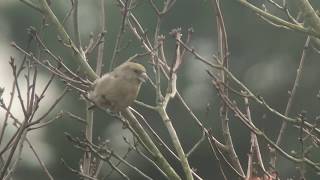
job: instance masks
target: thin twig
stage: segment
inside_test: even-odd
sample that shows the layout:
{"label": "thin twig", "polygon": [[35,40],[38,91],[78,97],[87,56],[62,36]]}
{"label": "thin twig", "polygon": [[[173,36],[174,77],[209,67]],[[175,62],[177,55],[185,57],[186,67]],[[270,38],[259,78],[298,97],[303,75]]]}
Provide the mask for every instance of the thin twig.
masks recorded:
{"label": "thin twig", "polygon": [[235,114],[238,118],[242,124],[244,124],[250,131],[263,138],[268,143],[281,155],[287,159],[291,161],[296,163],[300,163],[303,161],[311,167],[317,170],[320,170],[320,168],[319,164],[307,158],[302,159],[294,157],[290,155],[286,152],[274,142],[264,133],[259,129],[252,123],[249,123],[247,116],[243,113],[241,111],[234,102],[232,102],[229,98],[225,96],[223,92],[220,88],[216,83],[217,79],[215,79],[213,84],[218,92],[221,98]]}
{"label": "thin twig", "polygon": [[86,60],[85,54],[81,52],[73,42],[64,28],[51,9],[46,0],[38,0],[41,5],[43,12],[43,13],[51,22],[58,32],[60,36],[64,42],[68,42],[71,48],[69,50],[72,55],[74,55],[72,59],[76,60],[77,62],[88,76],[91,80],[95,80],[98,77],[90,66]]}
{"label": "thin twig", "polygon": [[195,143],[195,144],[189,151],[186,155],[188,157],[197,149],[206,138],[206,135],[204,131],[203,130],[201,138]]}
{"label": "thin twig", "polygon": [[[102,41],[98,46],[96,69],[96,74],[99,76],[101,76],[102,69],[103,65],[103,61],[104,51],[105,42],[103,39]],[[101,32],[106,32],[105,27],[105,13],[104,0],[100,0],[100,4],[99,4],[101,7],[100,14],[100,18],[99,16],[100,21],[99,25],[100,25]]]}
{"label": "thin twig", "polygon": [[[304,64],[306,55],[306,52],[309,46],[310,38],[310,36],[308,36],[304,46],[300,60],[300,62],[295,79],[293,86],[290,92],[289,93],[289,97],[284,114],[284,116],[288,116],[291,110],[292,104],[293,106],[293,101],[294,101],[297,89],[301,80],[303,68],[304,68]],[[283,121],[278,135],[277,137],[276,144],[279,145],[280,145],[285,131],[287,127],[287,121]],[[272,156],[270,161],[273,167],[275,167],[276,163],[276,155],[277,154],[273,153],[274,155]]]}
{"label": "thin twig", "polygon": [[[196,59],[211,67],[216,69],[220,69],[222,68],[228,75],[231,80],[233,80],[233,82],[240,86],[244,92],[248,93],[248,96],[258,103],[259,104],[263,106],[269,111],[282,119],[290,123],[292,123],[296,125],[300,124],[301,120],[297,119],[298,118],[293,118],[286,116],[270,106],[263,98],[263,97],[256,95],[244,84],[238,79],[236,78],[234,74],[227,69],[223,67],[220,65],[212,63],[210,61],[203,57],[197,52],[193,49],[189,47],[184,43],[181,40],[181,43],[187,51],[194,55]],[[317,134],[320,134],[320,130],[319,128],[315,128],[310,123],[306,122],[304,124],[306,128],[310,128],[308,129],[314,128],[314,130]]]}
{"label": "thin twig", "polygon": [[[258,163],[258,164],[264,173],[270,177],[272,177],[266,170],[264,166],[264,162],[263,162],[261,153],[257,137],[252,131],[251,133],[250,144],[251,144],[250,148],[250,152],[248,160],[248,167],[247,171],[246,180],[250,180],[251,177],[253,172],[252,172],[254,168],[253,167],[254,163],[253,162],[253,158],[256,158]],[[251,112],[249,104],[249,100],[246,96],[244,99],[244,102],[246,110],[246,114],[248,118],[249,122],[251,122],[252,124]]]}
{"label": "thin twig", "polygon": [[38,123],[49,115],[56,106],[59,103],[69,90],[69,89],[70,88],[66,87],[61,94],[53,103],[49,108],[44,114],[34,121],[30,123],[29,124],[29,125],[33,125]]}
{"label": "thin twig", "polygon": [[[293,104],[293,101],[295,97],[298,86],[299,86],[302,75],[302,71],[303,71],[306,54],[306,52],[309,46],[310,39],[309,35],[305,43],[300,60],[300,63],[298,68],[297,71],[296,77],[292,88],[289,93],[289,97],[284,114],[284,116],[288,116],[290,112],[291,108]],[[285,121],[283,121],[283,122],[276,141],[277,145],[280,145],[283,135],[284,132],[287,126],[287,122]]]}
{"label": "thin twig", "polygon": [[21,160],[22,151],[24,146],[24,140],[25,142],[27,132],[25,131],[24,131],[21,137],[21,139],[19,139],[16,141],[19,145],[17,146],[19,146],[17,151],[15,155],[15,159],[14,161],[12,160],[10,161],[13,161],[11,166],[11,167],[8,168],[8,171],[6,175],[2,180],[8,180],[12,178],[12,175],[16,170],[20,160]]}
{"label": "thin twig", "polygon": [[[228,40],[223,15],[220,6],[220,1],[218,0],[211,0],[215,13],[217,29],[218,41],[218,47],[219,57],[222,61],[222,65],[225,69],[229,69],[229,59],[228,52],[229,54],[228,45]],[[229,110],[226,104],[222,103],[224,104],[221,104],[220,113],[222,127],[222,131],[227,149],[227,153],[230,159],[233,168],[235,168],[236,172],[240,174],[240,176],[244,177],[245,175],[241,164],[236,151],[234,147],[229,125]],[[227,73],[222,69],[221,68],[219,74],[220,72],[221,77],[220,78],[222,82],[228,86],[229,82],[229,77]],[[223,88],[224,94],[229,97],[229,89],[227,88]]]}
{"label": "thin twig", "polygon": [[54,180],[53,176],[51,174],[47,168],[45,164],[41,159],[36,151],[34,147],[28,139],[26,139],[26,141],[28,144],[30,148],[35,156],[37,160],[41,166],[43,170],[50,180]]}
{"label": "thin twig", "polygon": [[119,54],[120,50],[120,48],[122,37],[124,33],[126,23],[128,14],[130,14],[129,9],[130,11],[131,1],[132,0],[125,0],[124,5],[122,11],[122,22],[119,29],[116,39],[115,45],[113,51],[111,60],[109,66],[109,71],[111,71],[112,70],[118,54]]}
{"label": "thin twig", "polygon": [[82,178],[84,178],[92,180],[99,180],[95,178],[87,175],[79,171],[72,168],[62,159],[61,160],[62,165],[63,165],[71,172],[81,177]]}
{"label": "thin twig", "polygon": [[264,11],[265,10],[260,9],[249,2],[250,1],[244,0],[237,0],[239,3],[248,8],[259,15],[260,15],[274,23],[279,24],[292,30],[302,33],[308,34],[319,38],[320,37],[320,33],[310,28],[306,28],[299,24],[299,25],[292,23],[291,23],[273,15]]}
{"label": "thin twig", "polygon": [[71,4],[71,8],[70,9],[66,14],[62,21],[62,25],[66,25],[65,24],[71,15],[74,10],[75,6],[73,5],[75,4],[74,0],[70,0]]}

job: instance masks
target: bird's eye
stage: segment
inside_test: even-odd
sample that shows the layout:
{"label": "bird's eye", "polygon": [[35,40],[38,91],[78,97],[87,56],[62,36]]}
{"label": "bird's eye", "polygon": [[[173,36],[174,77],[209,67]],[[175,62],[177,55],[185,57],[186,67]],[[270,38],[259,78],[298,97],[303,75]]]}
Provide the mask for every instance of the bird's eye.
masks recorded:
{"label": "bird's eye", "polygon": [[140,72],[139,70],[135,69],[134,68],[134,72],[137,74],[141,73]]}

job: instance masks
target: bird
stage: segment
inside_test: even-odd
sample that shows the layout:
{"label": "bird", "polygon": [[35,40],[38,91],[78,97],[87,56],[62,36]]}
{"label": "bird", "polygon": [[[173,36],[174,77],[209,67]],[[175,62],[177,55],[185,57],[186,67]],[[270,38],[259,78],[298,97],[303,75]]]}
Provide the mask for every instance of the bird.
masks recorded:
{"label": "bird", "polygon": [[99,78],[95,80],[87,97],[97,106],[101,108],[105,108],[110,110],[114,112],[118,112],[122,111],[132,104],[137,97],[139,93],[141,85],[144,82],[148,79],[148,74],[147,76],[146,70],[144,66],[138,63],[132,62],[125,62],[117,67],[112,71],[103,75]]}

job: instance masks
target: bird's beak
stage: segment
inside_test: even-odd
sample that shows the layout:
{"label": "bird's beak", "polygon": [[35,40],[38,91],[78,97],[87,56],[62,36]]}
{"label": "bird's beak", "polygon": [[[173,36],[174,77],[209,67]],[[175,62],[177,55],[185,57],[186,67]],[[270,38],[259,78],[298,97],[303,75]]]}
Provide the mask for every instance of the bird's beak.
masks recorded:
{"label": "bird's beak", "polygon": [[144,71],[141,75],[140,73],[139,80],[142,82],[146,82],[147,79],[148,81],[148,76]]}

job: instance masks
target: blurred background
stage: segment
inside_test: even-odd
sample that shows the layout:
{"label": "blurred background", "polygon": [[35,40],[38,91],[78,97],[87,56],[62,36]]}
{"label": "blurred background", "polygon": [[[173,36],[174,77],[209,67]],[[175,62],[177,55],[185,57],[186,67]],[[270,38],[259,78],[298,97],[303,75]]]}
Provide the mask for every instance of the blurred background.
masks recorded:
{"label": "blurred background", "polygon": [[[263,21],[252,12],[235,1],[221,1],[221,7],[224,15],[229,44],[230,56],[230,70],[255,93],[262,96],[269,104],[280,112],[284,112],[288,98],[288,92],[292,87],[303,48],[306,39],[306,35],[291,31],[277,28]],[[203,57],[210,58],[217,53],[216,25],[214,13],[210,2],[203,0],[185,0],[176,2],[175,6],[166,16],[162,24],[160,33],[166,36],[165,47],[166,57],[170,62],[174,57],[175,40],[168,33],[173,29],[180,26],[185,40],[188,28],[193,27],[194,31],[190,45],[196,49]],[[6,103],[9,99],[12,82],[12,72],[8,62],[11,55],[19,62],[22,56],[9,45],[13,41],[25,48],[28,36],[27,30],[31,25],[39,30],[41,22],[41,15],[18,0],[0,0],[0,87],[5,87],[3,98]],[[28,136],[31,140],[38,153],[54,177],[59,180],[78,179],[75,175],[61,165],[61,158],[71,166],[78,169],[79,161],[83,153],[74,148],[65,137],[64,131],[76,137],[82,135],[84,128],[82,124],[67,116],[42,129],[30,132]],[[207,127],[212,129],[214,134],[218,139],[222,139],[221,125],[218,116],[220,101],[205,70],[209,69],[188,53],[178,73],[178,88],[188,104]],[[290,116],[295,117],[303,110],[307,111],[307,119],[312,123],[319,114],[319,101],[316,97],[319,92],[320,84],[320,63],[318,54],[309,50],[306,57],[306,61],[301,80]],[[125,137],[132,141],[132,136],[130,132],[122,128],[121,122],[111,119],[98,112],[95,116],[94,127],[94,138],[109,139],[111,148],[123,155],[128,151],[128,146],[122,138]],[[183,107],[177,100],[173,99],[169,104],[168,111],[170,116],[186,151],[190,149],[196,141],[200,139],[202,133]],[[221,179],[218,165],[210,150],[209,145],[205,142],[190,156],[190,163],[204,179]],[[100,9],[98,1],[79,0],[80,30],[83,44],[88,44],[90,32],[98,33],[99,13]],[[105,60],[106,66],[102,69],[107,72],[108,61],[111,57],[122,16],[114,0],[105,0],[106,15]],[[20,163],[14,175],[15,180],[47,179],[35,157],[29,148],[24,148]],[[270,114],[262,107],[256,104],[251,104],[252,116],[256,125],[274,140],[281,126],[280,119]],[[234,116],[230,116],[230,124],[233,135],[235,148],[244,167],[246,167],[249,147],[249,132]],[[141,0],[133,11],[152,39],[156,20],[156,16],[148,1]],[[69,93],[50,116],[53,117],[62,110],[84,117],[85,103],[79,97],[78,93]],[[55,31],[49,26],[42,34],[49,48],[58,56],[61,56],[69,66],[74,66],[73,62],[66,52],[66,48],[58,42]],[[167,131],[157,114],[135,105],[134,107],[145,116],[147,120],[160,136],[172,147]],[[125,42],[130,42],[125,51],[121,51],[116,65],[135,54],[144,52],[139,43],[130,33],[125,33]],[[44,111],[48,109],[51,102],[55,100],[63,90],[64,86],[58,79],[53,83],[39,109]],[[283,146],[288,152],[293,152],[299,149],[297,128],[289,128],[285,135]],[[135,153],[131,153],[128,159],[155,179],[161,179],[159,173]],[[278,168],[281,177],[297,179],[296,165],[280,157]],[[59,19],[63,19],[70,8],[70,1],[56,0],[52,2],[52,8]],[[148,104],[155,105],[155,93],[150,84],[145,84],[142,89],[138,99]],[[50,76],[43,69],[39,78],[39,93]],[[253,3],[259,6],[265,3],[269,11],[283,17],[285,16],[264,1],[257,0]],[[12,111],[19,117],[23,117],[17,98],[13,105]],[[267,165],[269,159],[267,151],[267,145],[262,141],[262,151]],[[5,139],[9,139],[16,129],[9,123]],[[68,32],[72,32],[72,17],[64,24]],[[141,179],[128,168],[128,175],[133,179]],[[95,54],[88,57],[94,68]],[[167,153],[173,165],[179,167],[178,163]],[[144,59],[140,62],[145,64],[151,73],[151,66]],[[313,173],[308,173],[308,179],[318,179]],[[313,157],[320,159],[320,151],[315,151]],[[116,173],[112,173],[111,179],[121,179]],[[314,1],[314,7],[320,7],[320,2]],[[0,110],[0,121],[4,116],[4,112]],[[127,166],[119,166],[125,170]],[[106,175],[111,171],[106,169]],[[166,88],[165,82],[161,87]],[[36,115],[41,116],[41,111]],[[25,79],[21,78],[21,84]]]}

